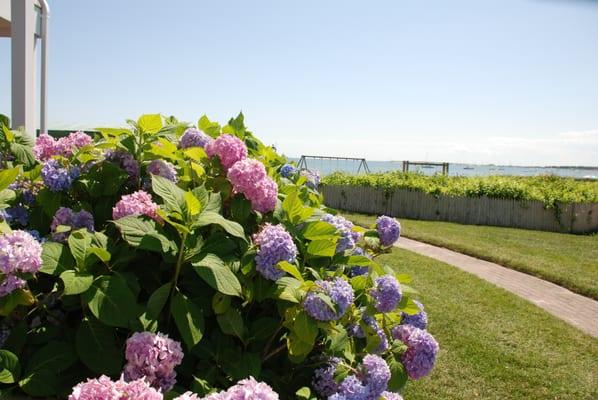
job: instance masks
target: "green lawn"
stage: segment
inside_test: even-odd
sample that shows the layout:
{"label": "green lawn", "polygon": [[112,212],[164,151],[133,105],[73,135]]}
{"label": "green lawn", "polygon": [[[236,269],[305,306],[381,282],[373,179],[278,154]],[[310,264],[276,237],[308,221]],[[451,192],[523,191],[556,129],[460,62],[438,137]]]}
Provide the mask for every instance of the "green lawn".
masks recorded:
{"label": "green lawn", "polygon": [[[424,221],[400,219],[403,235],[407,237],[450,249],[509,267],[550,281],[578,293],[598,300],[598,235],[577,235],[499,227],[468,225],[436,221]],[[360,225],[369,226],[375,222],[375,216],[342,212],[347,218]]]}
{"label": "green lawn", "polygon": [[378,258],[381,263],[394,266],[399,272],[411,274],[413,281],[410,285],[421,292],[420,298],[429,315],[429,330],[437,339],[441,348],[436,367],[431,375],[419,381],[409,382],[404,396],[405,400],[478,399],[520,399],[524,400],[547,399],[570,399],[581,400],[598,399],[598,340],[588,336],[524,300],[454,267],[401,249],[394,249],[392,253]]}

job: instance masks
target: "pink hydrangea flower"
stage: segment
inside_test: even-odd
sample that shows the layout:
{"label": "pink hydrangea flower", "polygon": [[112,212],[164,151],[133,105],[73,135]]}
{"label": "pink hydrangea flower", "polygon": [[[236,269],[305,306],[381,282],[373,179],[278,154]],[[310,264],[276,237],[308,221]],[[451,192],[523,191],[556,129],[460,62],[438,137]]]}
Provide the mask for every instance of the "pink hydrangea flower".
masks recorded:
{"label": "pink hydrangea flower", "polygon": [[207,144],[205,149],[207,154],[211,159],[214,156],[218,156],[224,169],[227,170],[235,163],[246,158],[247,156],[247,149],[244,143],[237,137],[227,134],[223,134],[213,141]]}
{"label": "pink hydrangea flower", "polygon": [[171,339],[166,335],[159,333],[155,334],[150,332],[136,332],[127,341],[125,355],[127,362],[124,371],[124,377],[126,381],[135,380],[144,377],[148,382],[152,386],[166,392],[172,388],[176,382],[176,372],[173,370],[182,362],[183,354],[180,343]]}
{"label": "pink hydrangea flower", "polygon": [[244,195],[251,201],[252,209],[262,213],[266,213],[274,210],[277,202],[278,190],[277,184],[270,178],[266,176],[266,178],[254,184],[254,186]]}
{"label": "pink hydrangea flower", "polygon": [[87,145],[90,145],[93,141],[90,136],[81,131],[71,132],[68,136],[56,140],[48,134],[42,134],[37,139],[33,150],[35,158],[40,161],[45,161],[53,156],[58,155],[65,157],[69,157],[72,156],[73,152]]}
{"label": "pink hydrangea flower", "polygon": [[121,199],[113,208],[113,219],[117,220],[126,216],[133,215],[139,216],[140,215],[146,215],[160,223],[164,220],[157,214],[158,206],[152,199],[148,193],[142,190],[140,190],[128,195],[123,195]]}
{"label": "pink hydrangea flower", "polygon": [[42,246],[30,233],[20,230],[14,230],[14,231],[0,235],[0,272],[6,275],[18,273],[36,273],[40,268],[42,264],[41,253],[42,255]]}
{"label": "pink hydrangea flower", "polygon": [[143,378],[133,381],[127,383],[121,379],[115,382],[103,374],[101,377],[94,379],[89,379],[76,385],[69,396],[68,400],[157,400],[163,400],[163,395],[157,390],[151,387]]}
{"label": "pink hydrangea flower", "polygon": [[253,159],[243,159],[233,164],[226,175],[233,185],[233,190],[237,193],[246,193],[252,190],[256,183],[266,178],[266,170],[263,164],[257,160]]}
{"label": "pink hydrangea flower", "polygon": [[39,161],[45,161],[57,154],[55,150],[56,142],[54,138],[47,134],[41,134],[36,140],[33,151],[35,158]]}

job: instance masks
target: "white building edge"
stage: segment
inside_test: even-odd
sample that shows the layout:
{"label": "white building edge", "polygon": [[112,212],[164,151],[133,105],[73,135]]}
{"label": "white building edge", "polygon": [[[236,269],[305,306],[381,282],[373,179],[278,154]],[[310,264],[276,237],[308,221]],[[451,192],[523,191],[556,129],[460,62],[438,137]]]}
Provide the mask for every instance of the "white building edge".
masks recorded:
{"label": "white building edge", "polygon": [[0,0],[0,37],[11,38],[11,123],[13,128],[22,127],[31,135],[35,135],[36,131],[36,73],[36,59],[35,55],[38,39],[41,39],[41,56],[40,125],[40,132],[47,132],[47,73],[48,43],[48,26],[49,8],[46,0]]}

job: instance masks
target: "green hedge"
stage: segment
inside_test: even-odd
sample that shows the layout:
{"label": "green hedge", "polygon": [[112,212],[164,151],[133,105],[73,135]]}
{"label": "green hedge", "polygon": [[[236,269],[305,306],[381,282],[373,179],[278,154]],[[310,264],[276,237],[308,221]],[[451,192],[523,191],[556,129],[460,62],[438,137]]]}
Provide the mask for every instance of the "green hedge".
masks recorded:
{"label": "green hedge", "polygon": [[493,198],[542,201],[547,207],[553,207],[557,202],[572,203],[586,203],[598,202],[598,181],[586,181],[554,176],[537,176],[533,177],[503,176],[467,177],[435,175],[431,176],[416,173],[403,173],[399,171],[364,175],[350,175],[338,172],[327,176],[322,180],[324,185],[351,185],[376,187],[387,190],[400,189],[405,189],[424,192],[435,195],[474,197],[486,196]]}

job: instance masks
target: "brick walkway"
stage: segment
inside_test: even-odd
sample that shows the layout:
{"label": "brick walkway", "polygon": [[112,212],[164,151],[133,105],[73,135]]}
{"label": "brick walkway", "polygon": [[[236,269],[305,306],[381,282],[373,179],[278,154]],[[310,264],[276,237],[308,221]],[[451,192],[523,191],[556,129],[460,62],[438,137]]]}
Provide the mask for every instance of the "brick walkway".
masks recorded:
{"label": "brick walkway", "polygon": [[513,293],[527,300],[548,312],[594,337],[598,337],[598,301],[579,295],[557,285],[524,273],[509,269],[497,264],[482,260],[446,249],[402,237],[398,243],[398,247],[447,263],[467,272],[471,273],[495,285]]}

